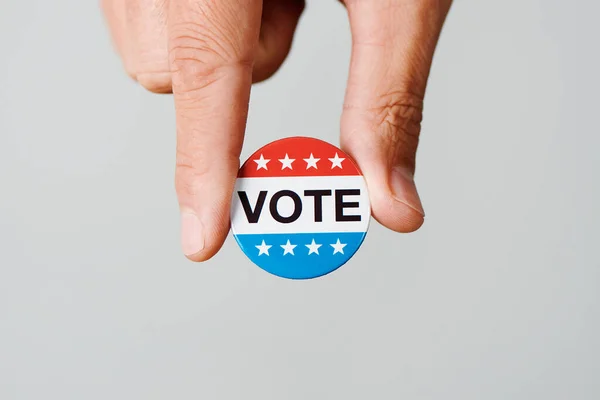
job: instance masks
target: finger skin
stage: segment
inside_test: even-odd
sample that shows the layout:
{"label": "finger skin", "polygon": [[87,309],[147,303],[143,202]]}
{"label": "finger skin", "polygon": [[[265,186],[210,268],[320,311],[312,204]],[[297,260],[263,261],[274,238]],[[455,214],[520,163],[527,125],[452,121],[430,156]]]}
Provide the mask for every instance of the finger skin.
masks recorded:
{"label": "finger skin", "polygon": [[420,132],[425,91],[434,52],[451,0],[346,0],[353,38],[353,44],[350,70],[341,125],[341,146],[357,161],[367,181],[371,199],[373,216],[381,223],[394,231],[411,233],[423,224],[425,214],[414,182],[415,162]]}
{"label": "finger skin", "polygon": [[101,0],[101,8],[104,14],[111,36],[114,46],[122,61],[124,69],[132,79],[136,79],[133,56],[133,47],[130,39],[131,37],[128,31],[127,15],[126,4],[121,0]]}
{"label": "finger skin", "polygon": [[259,82],[267,79],[273,75],[279,68],[286,58],[290,50],[297,25],[305,6],[304,0],[264,0],[263,7],[262,20],[259,44],[256,51],[254,63],[253,78],[253,82]]}
{"label": "finger skin", "polygon": [[229,209],[234,184],[239,165],[239,157],[245,129],[252,75],[252,65],[260,30],[261,0],[170,0],[168,29],[169,37],[169,60],[176,111],[177,143],[176,187],[182,215],[182,247],[185,255],[191,260],[202,261],[209,259],[221,248],[229,229]]}
{"label": "finger skin", "polygon": [[171,93],[171,79],[168,60],[168,43],[167,20],[169,0],[127,0],[126,5],[128,14],[129,38],[135,51],[133,56],[135,60],[136,76],[138,83],[148,90],[155,93]]}

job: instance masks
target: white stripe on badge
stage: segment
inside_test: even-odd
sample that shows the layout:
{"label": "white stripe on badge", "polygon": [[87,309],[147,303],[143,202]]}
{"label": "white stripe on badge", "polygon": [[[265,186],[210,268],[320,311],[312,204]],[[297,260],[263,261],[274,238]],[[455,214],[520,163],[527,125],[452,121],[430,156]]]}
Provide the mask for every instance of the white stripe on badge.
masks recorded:
{"label": "white stripe on badge", "polygon": [[371,210],[365,181],[363,176],[352,176],[285,177],[249,178],[238,178],[233,195],[231,214],[233,234],[243,234],[345,232],[367,232]]}

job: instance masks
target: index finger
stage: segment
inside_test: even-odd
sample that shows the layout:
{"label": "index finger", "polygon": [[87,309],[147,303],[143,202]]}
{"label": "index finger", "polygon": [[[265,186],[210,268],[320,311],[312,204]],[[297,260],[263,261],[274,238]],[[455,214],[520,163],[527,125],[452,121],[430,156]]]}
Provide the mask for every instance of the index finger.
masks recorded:
{"label": "index finger", "polygon": [[196,261],[203,261],[213,256],[221,247],[229,229],[229,205],[239,164],[239,159],[246,123],[251,83],[254,51],[258,41],[262,8],[262,0],[170,0],[168,21],[169,37],[169,59],[176,112],[177,139],[176,186],[181,213],[182,247],[186,257]]}

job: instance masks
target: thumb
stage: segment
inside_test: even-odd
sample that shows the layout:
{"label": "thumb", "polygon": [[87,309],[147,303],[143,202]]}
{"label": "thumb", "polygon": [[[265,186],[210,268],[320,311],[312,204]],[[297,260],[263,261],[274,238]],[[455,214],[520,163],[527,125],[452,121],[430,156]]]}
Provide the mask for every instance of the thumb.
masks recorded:
{"label": "thumb", "polygon": [[421,125],[424,93],[437,40],[451,1],[447,0],[406,0],[374,1],[346,0],[351,26],[353,42],[350,71],[342,120],[341,145],[359,164],[369,187],[373,216],[386,227],[399,232],[412,232],[423,224],[425,213],[414,182],[415,163]]}

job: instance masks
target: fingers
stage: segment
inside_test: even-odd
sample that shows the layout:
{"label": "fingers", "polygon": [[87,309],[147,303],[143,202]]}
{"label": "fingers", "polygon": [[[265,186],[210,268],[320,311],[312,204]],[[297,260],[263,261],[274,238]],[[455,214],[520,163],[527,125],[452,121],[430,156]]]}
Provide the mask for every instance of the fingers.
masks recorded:
{"label": "fingers", "polygon": [[127,11],[128,33],[132,48],[136,50],[129,56],[133,59],[136,80],[148,90],[155,93],[171,93],[171,80],[168,61],[167,32],[168,0],[135,0],[125,2]]}
{"label": "fingers", "polygon": [[[117,50],[123,61],[128,74],[148,90],[155,93],[172,93],[172,85],[168,59],[168,13],[170,0],[100,0]],[[273,75],[281,65],[289,52],[297,24],[304,7],[304,0],[264,0],[261,31],[259,45],[256,49],[254,64],[253,81],[258,82],[266,79]]]}
{"label": "fingers", "polygon": [[346,0],[353,38],[352,58],[342,121],[342,146],[357,161],[367,181],[371,198],[373,216],[381,223],[391,229],[400,232],[410,232],[419,228],[424,220],[424,211],[414,182],[415,160],[419,138],[425,89],[435,48],[443,22],[450,6],[451,0]]}
{"label": "fingers", "polygon": [[229,207],[235,179],[239,166],[239,157],[245,128],[252,77],[252,64],[259,35],[261,12],[261,0],[170,0],[168,18],[169,33],[168,48],[177,123],[177,150],[176,187],[181,211],[182,245],[184,253],[192,260],[202,261],[211,257],[220,249],[229,229]]}
{"label": "fingers", "polygon": [[122,60],[124,68],[130,77],[135,78],[135,74],[132,56],[132,47],[128,30],[126,5],[123,1],[117,0],[101,0],[101,7],[106,19],[111,35],[112,40],[115,48]]}
{"label": "fingers", "polygon": [[267,0],[264,15],[265,22],[260,37],[262,44],[258,46],[263,0],[101,0],[116,46],[129,74],[148,90],[159,93],[174,93],[177,124],[177,152],[176,185],[182,217],[182,244],[184,252],[191,260],[201,261],[210,258],[221,246],[229,229],[229,203],[239,164],[239,157],[246,121],[250,89],[254,73],[255,81],[266,79],[280,66],[289,51],[296,25],[303,8],[303,0]]}
{"label": "fingers", "polygon": [[171,89],[171,84],[168,60],[167,37],[167,22],[168,0],[100,0],[115,47],[121,58],[128,75],[139,82],[143,86],[154,93],[169,93]]}
{"label": "fingers", "polygon": [[304,0],[264,0],[262,18],[262,22],[259,45],[256,52],[253,75],[254,82],[262,81],[273,75],[279,68],[289,53],[297,24],[305,6]]}

